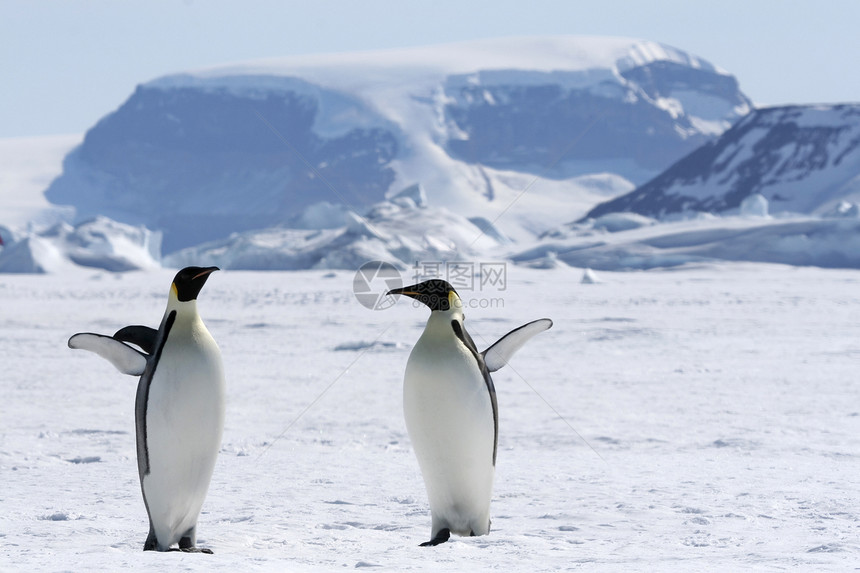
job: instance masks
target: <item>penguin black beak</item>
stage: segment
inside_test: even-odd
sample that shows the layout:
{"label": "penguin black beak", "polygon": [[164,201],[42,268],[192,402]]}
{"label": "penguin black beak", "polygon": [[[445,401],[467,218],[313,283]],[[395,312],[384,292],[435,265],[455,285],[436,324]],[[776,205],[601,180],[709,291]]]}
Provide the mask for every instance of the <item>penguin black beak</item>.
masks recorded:
{"label": "penguin black beak", "polygon": [[392,289],[387,292],[386,295],[398,295],[400,294],[412,297],[420,296],[420,293],[411,290],[410,291],[411,287],[404,287],[402,288]]}
{"label": "penguin black beak", "polygon": [[204,276],[211,274],[213,272],[218,271],[221,269],[215,265],[211,267],[205,268],[191,278],[192,281]]}

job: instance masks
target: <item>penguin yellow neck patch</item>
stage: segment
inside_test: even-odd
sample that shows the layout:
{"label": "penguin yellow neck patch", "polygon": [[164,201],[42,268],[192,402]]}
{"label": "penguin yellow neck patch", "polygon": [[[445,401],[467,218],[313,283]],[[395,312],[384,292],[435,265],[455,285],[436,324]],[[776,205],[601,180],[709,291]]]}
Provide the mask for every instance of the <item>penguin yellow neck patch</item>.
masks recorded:
{"label": "penguin yellow neck patch", "polygon": [[455,291],[451,290],[448,294],[449,309],[458,310],[462,309],[462,302],[461,300]]}

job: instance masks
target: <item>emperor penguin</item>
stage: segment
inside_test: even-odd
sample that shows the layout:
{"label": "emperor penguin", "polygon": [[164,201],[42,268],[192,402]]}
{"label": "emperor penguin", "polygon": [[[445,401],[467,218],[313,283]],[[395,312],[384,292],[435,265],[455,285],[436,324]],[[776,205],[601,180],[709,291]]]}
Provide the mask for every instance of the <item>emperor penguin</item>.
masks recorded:
{"label": "emperor penguin", "polygon": [[465,327],[461,298],[447,281],[435,279],[411,286],[390,290],[388,294],[409,296],[428,306],[431,311],[426,327],[409,355],[404,377],[403,400],[405,422],[423,477],[431,511],[431,539],[420,546],[433,546],[446,542],[452,533],[463,536],[487,535],[490,530],[490,505],[497,452],[499,419],[496,393],[490,373],[500,369],[529,338],[553,326],[551,319],[540,319],[526,324],[508,333],[483,352],[479,352]]}
{"label": "emperor penguin", "polygon": [[225,410],[225,381],[220,350],[198,314],[196,299],[209,276],[217,267],[186,267],[176,274],[169,291],[167,307],[158,330],[139,325],[123,327],[112,336],[89,333],[77,333],[67,341],[70,348],[92,351],[110,361],[120,372],[140,377],[137,389],[135,408],[137,457],[141,488],[149,519],[149,531],[143,550],[167,551],[177,544],[180,551],[209,553],[213,551],[196,547],[197,522],[212,476],[222,436]]}

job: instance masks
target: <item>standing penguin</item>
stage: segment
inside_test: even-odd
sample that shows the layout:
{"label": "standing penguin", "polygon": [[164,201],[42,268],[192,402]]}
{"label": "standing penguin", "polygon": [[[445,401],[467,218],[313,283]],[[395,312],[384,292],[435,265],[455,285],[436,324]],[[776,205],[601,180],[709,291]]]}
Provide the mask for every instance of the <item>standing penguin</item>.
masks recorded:
{"label": "standing penguin", "polygon": [[498,410],[495,390],[490,373],[500,369],[529,338],[553,326],[550,319],[536,320],[511,331],[482,353],[478,352],[475,344],[465,328],[461,300],[453,287],[444,280],[430,280],[416,285],[392,290],[387,294],[402,294],[416,299],[429,307],[431,314],[424,331],[409,356],[404,379],[404,414],[407,428],[425,482],[432,518],[431,539],[421,546],[433,546],[446,542],[452,533],[465,536],[486,535],[490,529],[490,506],[498,440]]}
{"label": "standing penguin", "polygon": [[[75,334],[68,341],[69,348],[90,350],[107,359],[121,372],[140,377],[137,391],[135,412],[138,467],[141,487],[150,525],[143,550],[167,551],[176,543],[181,551],[211,553],[210,549],[196,548],[197,522],[213,471],[223,431],[225,384],[220,350],[198,314],[196,300],[209,275],[219,268],[186,267],[176,274],[170,289],[166,311],[158,330],[143,326],[127,326],[111,336],[88,333]],[[137,345],[142,353],[125,343]]]}

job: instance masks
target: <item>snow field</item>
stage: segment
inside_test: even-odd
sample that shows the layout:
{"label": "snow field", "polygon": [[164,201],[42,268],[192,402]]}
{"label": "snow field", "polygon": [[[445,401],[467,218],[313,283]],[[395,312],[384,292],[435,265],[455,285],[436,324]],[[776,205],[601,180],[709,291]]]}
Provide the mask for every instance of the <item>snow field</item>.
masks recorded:
{"label": "snow field", "polygon": [[581,269],[539,271],[509,266],[503,308],[468,309],[466,325],[481,350],[521,323],[547,315],[556,325],[524,346],[509,366],[494,374],[500,407],[500,441],[490,536],[457,539],[434,549],[416,546],[429,537],[430,519],[423,483],[402,422],[402,376],[408,354],[423,328],[428,312],[405,299],[386,311],[368,311],[354,300],[351,272],[223,272],[214,274],[199,297],[200,312],[223,351],[228,383],[227,418],[222,449],[199,526],[199,544],[214,549],[215,556],[141,552],[148,524],[137,481],[133,413],[135,378],[121,375],[99,357],[65,348],[67,337],[80,330],[110,333],[127,324],[158,324],[173,271],[116,274],[82,270],[63,275],[0,275],[0,484],[0,570],[147,570],[166,567],[190,571],[326,571],[370,567],[382,570],[628,571],[847,570],[857,563],[860,410],[855,384],[860,345],[860,272],[745,264],[722,264],[649,272],[600,272],[601,284],[580,284]]}

